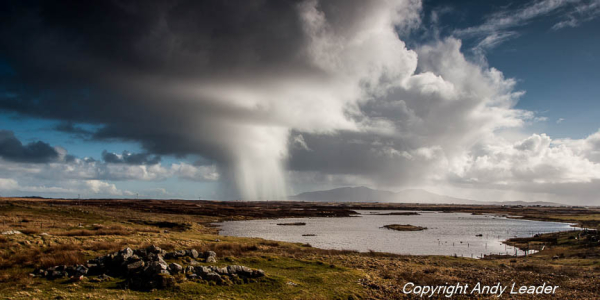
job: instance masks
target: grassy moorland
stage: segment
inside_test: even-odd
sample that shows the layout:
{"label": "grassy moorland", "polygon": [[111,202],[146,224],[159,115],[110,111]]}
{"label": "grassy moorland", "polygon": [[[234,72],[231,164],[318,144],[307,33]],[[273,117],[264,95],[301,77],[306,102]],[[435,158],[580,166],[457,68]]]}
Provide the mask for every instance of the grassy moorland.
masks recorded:
{"label": "grassy moorland", "polygon": [[[492,257],[481,260],[440,256],[407,256],[372,252],[368,253],[316,249],[309,245],[269,241],[260,239],[217,236],[217,228],[210,224],[222,220],[306,216],[349,216],[354,209],[378,207],[390,209],[390,205],[359,204],[263,203],[199,201],[119,200],[57,200],[0,198],[0,231],[19,230],[22,234],[0,235],[0,295],[2,299],[359,299],[364,298],[393,299],[406,297],[401,290],[406,282],[428,285],[462,283],[502,284],[537,285],[545,282],[560,286],[556,296],[567,299],[600,299],[600,248],[594,235],[581,236],[573,231],[510,241],[524,247],[544,246],[544,250],[528,257]],[[50,280],[28,276],[35,268],[75,264],[127,247],[141,248],[153,244],[165,249],[192,249],[217,252],[218,266],[238,264],[266,271],[266,276],[240,284],[220,285],[181,280],[172,288],[149,291],[135,291],[123,288],[119,277],[99,283],[87,277],[80,281],[65,279]],[[467,206],[407,206],[397,205],[398,209],[454,211],[506,214],[534,219],[560,220],[598,226],[600,222],[600,212],[592,209],[471,207]]]}

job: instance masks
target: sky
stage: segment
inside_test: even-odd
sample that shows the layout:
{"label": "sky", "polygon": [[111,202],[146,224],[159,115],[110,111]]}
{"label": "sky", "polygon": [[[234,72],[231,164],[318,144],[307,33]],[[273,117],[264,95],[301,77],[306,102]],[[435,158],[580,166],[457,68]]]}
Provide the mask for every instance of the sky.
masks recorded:
{"label": "sky", "polygon": [[362,186],[395,191],[418,188],[449,196],[488,201],[550,201],[576,205],[600,205],[600,57],[600,0],[458,1],[401,0],[198,1],[175,0],[159,2],[131,1],[105,1],[92,4],[75,1],[3,1],[0,5],[0,195],[97,198],[155,198],[272,200],[303,192],[347,186]]}

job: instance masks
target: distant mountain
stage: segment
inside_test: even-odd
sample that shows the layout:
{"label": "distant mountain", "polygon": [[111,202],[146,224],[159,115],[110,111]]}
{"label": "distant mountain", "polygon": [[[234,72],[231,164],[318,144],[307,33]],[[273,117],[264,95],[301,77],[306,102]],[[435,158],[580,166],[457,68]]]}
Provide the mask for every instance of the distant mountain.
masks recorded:
{"label": "distant mountain", "polygon": [[395,192],[372,189],[367,187],[362,186],[360,187],[345,187],[321,191],[307,192],[289,197],[292,200],[297,200],[315,202],[383,202],[406,203],[415,203],[432,204],[437,203],[460,204],[489,205],[529,205],[560,206],[560,204],[549,202],[527,202],[523,201],[493,202],[487,202],[457,198],[436,194],[420,189],[411,189]]}

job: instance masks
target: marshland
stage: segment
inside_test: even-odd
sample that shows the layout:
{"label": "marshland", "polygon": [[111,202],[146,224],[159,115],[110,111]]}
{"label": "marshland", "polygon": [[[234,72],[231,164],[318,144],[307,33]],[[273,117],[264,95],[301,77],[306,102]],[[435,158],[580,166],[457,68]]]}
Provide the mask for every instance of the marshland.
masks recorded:
{"label": "marshland", "polygon": [[[584,299],[599,297],[600,255],[597,232],[600,212],[597,208],[476,206],[376,204],[337,204],[298,202],[235,202],[156,200],[90,200],[3,198],[0,202],[0,217],[3,234],[0,238],[0,295],[12,299],[52,298],[71,299],[187,299],[191,298],[204,299],[393,299],[406,297],[400,290],[407,281],[419,284],[471,283],[494,284],[501,282],[508,285],[517,280],[521,285],[548,283],[560,286],[556,295],[563,298]],[[309,243],[295,243],[255,238],[220,235],[215,223],[234,220],[273,220],[293,217],[344,218],[355,214],[357,210],[390,210],[502,215],[527,219],[573,223],[587,230],[539,234],[507,241],[511,246],[536,248],[542,250],[529,256],[492,255],[477,259],[447,255],[405,255],[372,251],[338,250],[317,248]],[[107,280],[97,280],[96,274],[73,279],[68,276],[52,279],[31,275],[36,269],[83,264],[92,259],[125,249],[144,249],[152,244],[168,252],[194,249],[200,253],[216,252],[216,263],[208,263],[199,259],[181,258],[176,263],[219,268],[235,265],[264,271],[264,277],[218,282],[173,274],[172,284],[167,287],[144,290],[127,288],[125,276],[112,276]],[[301,228],[306,226],[275,226],[280,229]]]}

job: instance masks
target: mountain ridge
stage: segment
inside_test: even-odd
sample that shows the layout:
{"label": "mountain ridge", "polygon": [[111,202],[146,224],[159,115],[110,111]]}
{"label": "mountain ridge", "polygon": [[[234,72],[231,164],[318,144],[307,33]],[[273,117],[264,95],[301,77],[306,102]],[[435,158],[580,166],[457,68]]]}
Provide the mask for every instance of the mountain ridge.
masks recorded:
{"label": "mountain ridge", "polygon": [[458,198],[437,194],[421,189],[408,189],[397,192],[373,189],[365,186],[359,186],[357,187],[344,187],[318,191],[306,192],[295,195],[289,197],[290,200],[317,202],[378,202],[401,203],[443,204],[460,204],[483,205],[516,205],[531,206],[535,205],[548,206],[560,206],[564,204],[540,201],[531,202],[523,201],[482,201]]}

